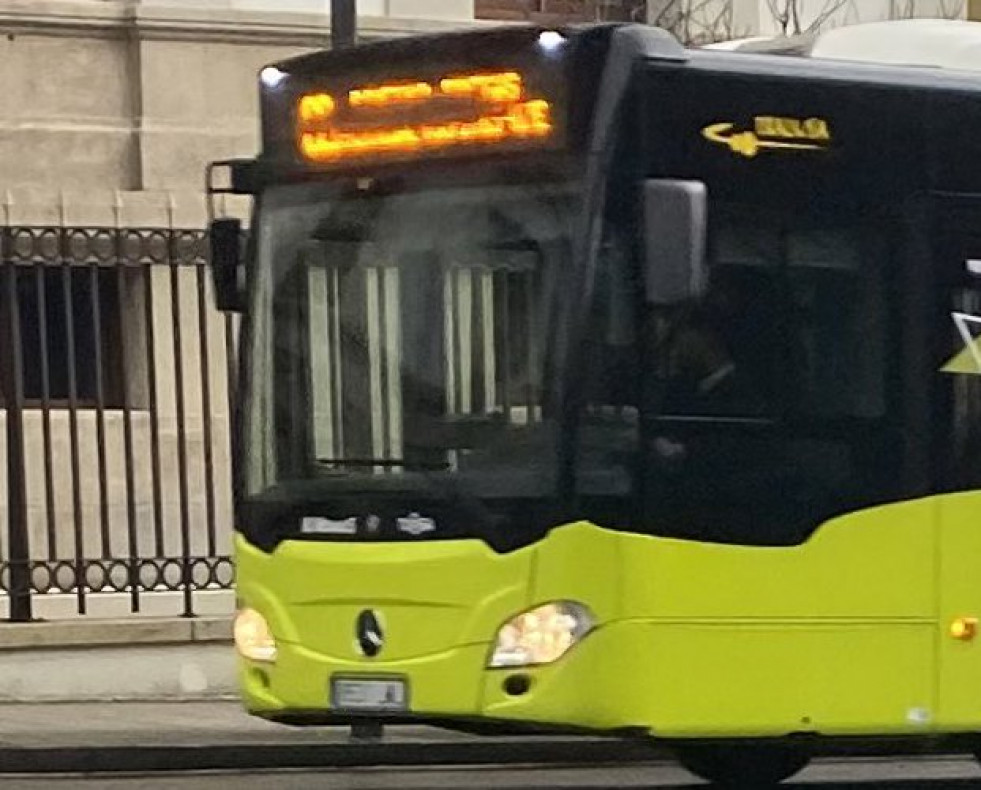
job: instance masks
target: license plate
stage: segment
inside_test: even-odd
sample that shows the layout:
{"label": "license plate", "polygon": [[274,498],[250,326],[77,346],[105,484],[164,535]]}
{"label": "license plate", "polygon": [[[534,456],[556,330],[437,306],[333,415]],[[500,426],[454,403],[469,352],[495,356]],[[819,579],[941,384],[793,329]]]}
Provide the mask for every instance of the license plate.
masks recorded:
{"label": "license plate", "polygon": [[347,711],[403,711],[408,709],[408,698],[406,682],[402,679],[354,678],[334,678],[331,682],[331,705],[333,709]]}

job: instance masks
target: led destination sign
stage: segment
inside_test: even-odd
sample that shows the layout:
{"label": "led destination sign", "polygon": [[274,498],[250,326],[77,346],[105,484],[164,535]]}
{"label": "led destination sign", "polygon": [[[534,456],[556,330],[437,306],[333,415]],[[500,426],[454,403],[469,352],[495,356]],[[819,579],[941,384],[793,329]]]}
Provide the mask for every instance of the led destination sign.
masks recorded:
{"label": "led destination sign", "polygon": [[408,155],[423,155],[468,146],[490,147],[516,142],[541,141],[552,137],[554,130],[552,104],[545,99],[531,94],[521,74],[515,71],[448,75],[442,78],[355,87],[343,93],[314,92],[300,96],[296,109],[299,154],[309,162],[329,164],[352,159],[402,157]]}

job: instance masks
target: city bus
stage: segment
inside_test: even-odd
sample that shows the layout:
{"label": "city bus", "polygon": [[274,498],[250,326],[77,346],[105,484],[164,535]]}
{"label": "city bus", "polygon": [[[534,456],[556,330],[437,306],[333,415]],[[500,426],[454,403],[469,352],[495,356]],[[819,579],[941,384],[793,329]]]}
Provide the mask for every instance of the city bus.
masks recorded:
{"label": "city bus", "polygon": [[[472,732],[582,732],[648,739],[674,750],[686,768],[715,783],[756,787],[780,782],[829,749],[976,750],[981,744],[981,193],[981,82],[967,70],[685,48],[661,29],[630,24],[561,29],[517,26],[390,40],[285,60],[260,71],[262,149],[255,159],[212,164],[210,192],[253,196],[251,220],[215,217],[210,229],[217,305],[242,314],[234,477],[238,614],[234,626],[244,704],[257,717],[296,725],[425,723]],[[937,39],[935,53],[981,42],[981,26],[963,25]]]}

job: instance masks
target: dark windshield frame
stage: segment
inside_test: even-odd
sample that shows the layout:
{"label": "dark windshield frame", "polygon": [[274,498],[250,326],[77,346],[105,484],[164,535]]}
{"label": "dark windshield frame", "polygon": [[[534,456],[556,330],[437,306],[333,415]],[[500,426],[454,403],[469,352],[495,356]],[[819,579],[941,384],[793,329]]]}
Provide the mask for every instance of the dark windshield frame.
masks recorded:
{"label": "dark windshield frame", "polygon": [[[423,502],[437,495],[445,499],[448,488],[440,470],[418,465],[404,469],[402,484],[361,485],[350,476],[326,468],[316,480],[327,484],[315,490],[301,479],[280,481],[272,487],[259,488],[246,485],[256,460],[249,448],[252,441],[248,423],[256,407],[257,371],[249,349],[256,343],[256,331],[263,332],[261,317],[255,314],[257,292],[264,287],[257,279],[263,275],[256,269],[250,279],[250,306],[243,335],[243,377],[242,408],[240,417],[242,445],[239,450],[244,460],[238,485],[243,532],[255,533],[244,521],[271,523],[270,509],[285,512],[306,501],[305,508],[321,512],[325,509],[350,511],[356,499],[361,512],[384,509],[387,502],[396,500]],[[511,167],[506,170],[483,163],[480,167],[430,168],[412,178],[403,173],[406,195],[419,193],[428,188],[441,186],[492,187],[541,189],[545,177],[552,183],[567,182],[580,174],[568,161],[557,165],[539,161],[535,167],[523,169]],[[273,208],[304,204],[315,196],[323,198],[337,193],[339,188],[358,189],[358,179],[350,178],[302,186],[298,189],[287,191],[279,188],[298,186],[294,184],[277,185],[276,192],[261,193],[257,202],[252,243],[253,266],[269,266],[259,257],[267,254],[262,236],[265,219]],[[498,485],[500,500],[543,499],[542,494],[531,490],[519,480],[513,479]],[[494,491],[480,491],[479,475],[457,475],[451,487],[457,492],[470,488],[471,506]],[[548,439],[549,466],[555,467],[557,441]],[[574,225],[579,221],[578,208],[569,211],[570,242]],[[550,527],[550,516],[540,514],[536,521]],[[554,499],[555,486],[549,483],[549,498]],[[255,515],[259,509],[268,514],[257,520]]]}

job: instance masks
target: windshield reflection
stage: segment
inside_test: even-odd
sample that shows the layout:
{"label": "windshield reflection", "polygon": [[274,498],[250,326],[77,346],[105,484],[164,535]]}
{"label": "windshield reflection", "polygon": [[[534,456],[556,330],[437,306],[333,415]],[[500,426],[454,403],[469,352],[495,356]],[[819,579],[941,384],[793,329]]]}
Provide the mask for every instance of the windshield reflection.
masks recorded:
{"label": "windshield reflection", "polygon": [[308,185],[274,188],[265,196],[258,226],[247,417],[246,488],[254,495],[284,483],[301,483],[331,490],[407,490],[434,476],[452,477],[478,496],[551,495],[554,491],[554,442],[549,438],[552,421],[544,401],[546,360],[557,278],[569,261],[575,199],[569,185],[470,186],[410,191],[401,184],[341,191],[338,186]]}

